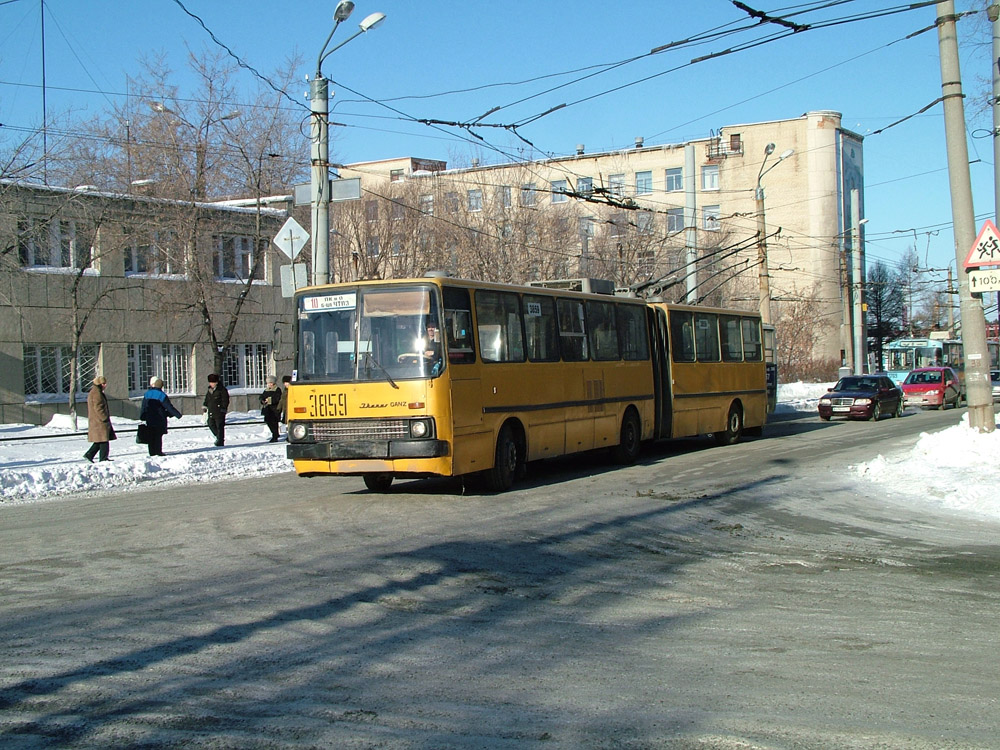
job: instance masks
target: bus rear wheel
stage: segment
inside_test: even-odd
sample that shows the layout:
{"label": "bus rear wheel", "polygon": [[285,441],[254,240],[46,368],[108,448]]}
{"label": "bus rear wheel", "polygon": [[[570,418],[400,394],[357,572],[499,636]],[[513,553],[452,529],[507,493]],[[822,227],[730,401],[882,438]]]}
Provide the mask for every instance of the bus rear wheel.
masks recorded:
{"label": "bus rear wheel", "polygon": [[368,490],[374,492],[385,492],[389,490],[393,481],[393,475],[384,473],[371,473],[363,475],[363,480]]}
{"label": "bus rear wheel", "polygon": [[715,433],[716,442],[720,445],[731,445],[736,443],[740,439],[743,428],[743,415],[742,410],[739,405],[734,403],[730,408],[728,415],[725,429],[719,432]]}
{"label": "bus rear wheel", "polygon": [[630,408],[624,415],[622,423],[619,444],[613,449],[613,458],[616,463],[622,465],[629,465],[635,463],[640,452],[641,436],[641,424],[639,418],[634,410]]}
{"label": "bus rear wheel", "polygon": [[523,459],[520,455],[519,448],[512,429],[509,425],[504,425],[500,431],[497,440],[494,464],[493,468],[485,472],[486,485],[490,492],[503,492],[509,490],[513,484],[514,478],[519,474],[519,467]]}

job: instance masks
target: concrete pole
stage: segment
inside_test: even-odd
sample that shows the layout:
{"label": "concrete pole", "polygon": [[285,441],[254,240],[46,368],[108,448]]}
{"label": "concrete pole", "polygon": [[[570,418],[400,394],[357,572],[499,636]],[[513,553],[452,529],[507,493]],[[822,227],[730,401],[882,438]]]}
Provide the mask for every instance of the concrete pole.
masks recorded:
{"label": "concrete pole", "polygon": [[686,144],[685,151],[684,183],[685,195],[685,211],[684,215],[686,254],[686,290],[685,303],[690,304],[695,304],[697,297],[697,264],[698,260],[697,243],[696,184],[696,175],[695,146],[691,144]]}
{"label": "concrete pole", "polygon": [[976,238],[975,219],[973,206],[958,48],[954,0],[942,0],[937,4],[938,13],[937,22],[949,174],[962,326],[962,337],[965,353],[965,375],[970,427],[980,432],[993,432],[995,425],[986,338],[986,328],[981,299],[972,296],[964,261]]}
{"label": "concrete pole", "polygon": [[329,212],[330,208],[329,179],[329,126],[328,117],[329,109],[328,80],[319,73],[310,82],[311,123],[310,127],[311,145],[311,224],[313,248],[313,285],[329,284]]}
{"label": "concrete pole", "polygon": [[[991,22],[992,34],[992,112],[993,134],[994,174],[995,223],[1000,222],[1000,4],[994,3],[987,7],[988,18]],[[1000,322],[1000,292],[997,292],[997,303],[998,307],[997,318]]]}
{"label": "concrete pole", "polygon": [[851,204],[852,294],[853,312],[852,317],[853,347],[853,373],[859,375],[865,373],[867,362],[867,341],[865,333],[863,256],[860,239],[861,228],[860,209],[860,191],[855,188],[850,190]]}
{"label": "concrete pole", "polygon": [[771,325],[771,300],[769,284],[769,273],[766,240],[766,230],[764,202],[764,191],[758,180],[755,192],[756,208],[757,232],[758,262],[760,298],[759,306],[762,323]]}

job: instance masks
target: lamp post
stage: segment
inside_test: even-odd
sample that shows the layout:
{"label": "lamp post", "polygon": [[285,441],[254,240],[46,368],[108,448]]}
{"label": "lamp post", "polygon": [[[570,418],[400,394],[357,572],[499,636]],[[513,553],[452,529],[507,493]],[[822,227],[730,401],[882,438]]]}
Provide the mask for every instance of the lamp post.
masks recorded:
{"label": "lamp post", "polygon": [[758,259],[760,294],[760,313],[763,324],[771,324],[771,312],[770,308],[771,298],[769,284],[769,273],[766,240],[766,228],[764,202],[764,192],[761,182],[764,175],[794,153],[794,149],[789,149],[783,152],[773,164],[765,169],[769,156],[775,151],[775,143],[768,143],[765,148],[764,157],[757,177],[755,194],[756,206],[758,241]]}
{"label": "lamp post", "polygon": [[349,17],[354,8],[354,3],[349,0],[339,0],[333,16],[334,25],[324,43],[317,58],[316,72],[310,83],[311,137],[311,209],[313,248],[313,284],[329,283],[329,213],[330,203],[329,154],[329,90],[328,81],[322,74],[322,63],[332,53],[358,36],[376,27],[384,21],[385,14],[377,12],[369,15],[359,24],[359,30],[327,51],[327,47],[341,22]]}

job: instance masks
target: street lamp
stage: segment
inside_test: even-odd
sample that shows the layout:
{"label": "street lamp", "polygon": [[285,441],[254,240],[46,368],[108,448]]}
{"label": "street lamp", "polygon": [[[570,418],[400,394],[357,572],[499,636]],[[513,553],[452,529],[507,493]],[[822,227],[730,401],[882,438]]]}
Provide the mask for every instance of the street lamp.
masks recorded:
{"label": "street lamp", "polygon": [[322,63],[329,55],[361,34],[375,28],[385,20],[385,14],[378,12],[369,15],[359,24],[359,30],[327,51],[327,46],[341,23],[349,17],[354,8],[354,3],[349,0],[339,0],[333,16],[334,25],[324,43],[317,58],[316,72],[310,83],[311,129],[311,186],[313,253],[313,284],[326,284],[329,280],[329,213],[330,203],[329,154],[329,92],[328,81],[322,74]]}
{"label": "street lamp", "polygon": [[760,296],[760,311],[762,323],[771,324],[769,273],[766,240],[766,228],[764,208],[764,192],[761,182],[764,175],[794,153],[794,149],[789,149],[783,152],[773,164],[765,168],[769,157],[775,151],[775,143],[768,143],[764,152],[764,157],[757,177],[755,194],[757,221],[758,243],[758,257]]}

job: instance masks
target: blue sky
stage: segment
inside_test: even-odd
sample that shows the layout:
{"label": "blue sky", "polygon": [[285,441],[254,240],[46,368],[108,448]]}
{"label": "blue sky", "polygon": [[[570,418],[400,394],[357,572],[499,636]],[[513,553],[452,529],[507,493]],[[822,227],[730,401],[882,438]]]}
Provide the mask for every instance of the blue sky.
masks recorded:
{"label": "blue sky", "polygon": [[[349,162],[409,155],[466,163],[473,155],[485,162],[571,153],[579,142],[590,152],[626,147],[639,135],[650,145],[700,138],[725,125],[793,117],[814,109],[842,111],[844,126],[864,136],[868,259],[895,263],[909,246],[917,245],[922,265],[943,269],[955,260],[941,104],[878,135],[877,131],[925,107],[942,93],[936,32],[904,38],[934,23],[933,7],[876,19],[812,29],[692,65],[691,59],[744,45],[780,30],[774,25],[648,56],[651,49],[711,32],[748,26],[748,15],[728,0],[634,0],[628,3],[447,0],[357,0],[353,16],[338,29],[332,44],[345,39],[370,12],[384,11],[386,22],[336,51],[323,65],[323,73],[334,81],[334,160]],[[301,84],[286,93],[302,105],[319,49],[332,27],[333,1],[304,0],[222,2],[218,0],[44,0],[47,100],[49,115],[71,109],[79,116],[97,113],[124,97],[126,74],[143,54],[163,51],[183,90],[186,52],[219,48],[191,13],[247,64],[267,75],[292,53],[302,55]],[[11,136],[41,123],[41,0],[0,0],[0,121]],[[977,226],[993,213],[993,164],[989,114],[974,118],[967,103],[969,144]],[[903,5],[902,0],[755,0],[746,4],[778,16],[826,4],[834,7],[793,17],[810,24]],[[981,80],[990,76],[989,50],[971,48],[972,23],[964,19],[959,25],[965,93],[970,97],[985,91]],[[499,106],[484,122],[518,126],[522,140],[503,128],[479,130],[487,146],[453,128],[428,126],[411,120],[470,121]],[[641,58],[607,71],[597,67],[634,58]],[[568,105],[532,122],[526,121],[561,104]],[[971,2],[959,0],[958,11],[970,9]],[[303,137],[302,158],[308,160],[308,144]],[[242,72],[249,90],[252,73]]]}

